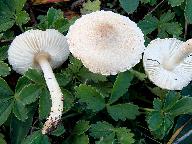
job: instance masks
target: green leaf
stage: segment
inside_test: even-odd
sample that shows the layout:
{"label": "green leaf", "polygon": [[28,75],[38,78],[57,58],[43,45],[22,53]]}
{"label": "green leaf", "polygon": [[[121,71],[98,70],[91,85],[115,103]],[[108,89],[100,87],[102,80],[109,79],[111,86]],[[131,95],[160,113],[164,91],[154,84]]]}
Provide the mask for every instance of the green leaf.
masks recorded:
{"label": "green leaf", "polygon": [[97,90],[103,97],[108,97],[112,94],[111,93],[113,87],[113,83],[108,81],[104,82],[102,82],[93,84],[93,85]]}
{"label": "green leaf", "polygon": [[83,8],[81,10],[81,14],[86,14],[100,10],[100,6],[101,4],[100,0],[95,0],[91,1],[89,0],[83,4]]}
{"label": "green leaf", "polygon": [[27,0],[22,0],[16,1],[18,0],[13,0],[15,4],[15,8],[17,12],[21,11],[25,4]]}
{"label": "green leaf", "polygon": [[29,14],[25,11],[21,11],[17,13],[16,18],[15,20],[17,25],[19,25],[26,24],[30,19]]}
{"label": "green leaf", "polygon": [[172,7],[179,6],[185,1],[183,0],[168,0],[168,2]]}
{"label": "green leaf", "polygon": [[23,105],[23,103],[19,101],[15,101],[14,107],[13,108],[13,112],[17,118],[18,120],[25,121],[28,117],[27,112],[28,114],[28,112],[27,108]]}
{"label": "green leaf", "polygon": [[138,24],[141,29],[144,33],[145,35],[149,34],[157,29],[158,31],[158,37],[163,38],[165,38],[171,35],[175,37],[179,37],[182,33],[183,28],[180,26],[182,25],[175,21],[175,13],[168,11],[161,15],[159,20],[155,17],[151,15],[149,15],[145,16],[144,20],[140,21]]}
{"label": "green leaf", "polygon": [[70,81],[71,83],[72,78],[73,77],[69,74],[65,72],[60,72],[62,73],[56,74],[56,78],[58,82],[59,86],[65,87]]}
{"label": "green leaf", "polygon": [[79,102],[84,103],[86,103],[87,107],[87,109],[91,109],[94,113],[95,112],[102,110],[105,106],[105,101],[104,99],[95,88],[88,85],[82,84],[80,86],[75,88],[76,90],[76,95],[78,99],[79,97]]}
{"label": "green leaf", "polygon": [[8,52],[8,46],[2,46],[0,49],[0,60],[4,60],[7,59],[8,55],[7,50]]}
{"label": "green leaf", "polygon": [[10,123],[11,131],[11,144],[21,144],[22,140],[26,137],[31,127],[33,119],[33,116],[35,112],[35,109],[34,111],[35,107],[34,106],[30,106],[32,107],[29,107],[28,120],[27,118],[25,122],[23,122],[19,120],[15,117],[12,117],[11,124]]}
{"label": "green leaf", "polygon": [[0,101],[0,126],[7,120],[12,110],[13,106],[14,103],[12,99],[4,101]]}
{"label": "green leaf", "polygon": [[[13,26],[15,22],[13,18],[12,17],[8,17],[8,18],[3,16],[3,18],[0,14],[0,32],[5,31],[12,27]],[[1,12],[1,8],[0,10]]]}
{"label": "green leaf", "polygon": [[64,126],[60,124],[61,125],[57,126],[56,131],[55,129],[52,133],[51,131],[51,135],[57,136],[61,136],[65,131],[65,130]]}
{"label": "green leaf", "polygon": [[39,85],[34,84],[30,84],[26,86],[20,91],[20,93],[15,95],[16,99],[19,100],[20,100],[20,102],[24,105],[30,104],[34,102],[38,99],[42,89]]}
{"label": "green leaf", "polygon": [[7,143],[4,138],[4,137],[0,132],[0,144],[7,144]]}
{"label": "green leaf", "polygon": [[182,34],[182,29],[181,25],[177,22],[169,22],[171,23],[162,24],[162,26],[161,30],[168,32],[167,33],[171,35],[178,36]]}
{"label": "green leaf", "polygon": [[159,129],[162,125],[163,121],[163,116],[160,112],[156,111],[154,111],[150,114],[152,115],[148,118],[148,122],[150,130],[154,131]]}
{"label": "green leaf", "polygon": [[59,10],[52,8],[50,8],[47,13],[47,24],[48,26],[46,27],[51,28],[52,27],[54,22],[58,19],[63,18],[63,13],[59,8]]}
{"label": "green leaf", "polygon": [[36,83],[40,84],[44,84],[45,82],[45,81],[41,73],[35,69],[28,69],[27,73],[26,71],[24,75],[25,76],[30,80]]}
{"label": "green leaf", "polygon": [[77,135],[73,136],[72,143],[73,144],[89,144],[89,139],[87,135],[83,134],[81,135]]}
{"label": "green leaf", "polygon": [[70,24],[71,20],[68,21],[67,19],[63,18],[64,19],[59,19],[54,22],[54,28],[61,32],[67,32],[71,24],[71,22]]}
{"label": "green leaf", "polygon": [[117,78],[115,82],[113,87],[111,96],[109,101],[110,103],[114,103],[116,101],[127,92],[128,89],[131,84],[132,78],[133,80],[133,76],[129,71],[125,71],[127,72],[120,73]]}
{"label": "green leaf", "polygon": [[176,103],[180,98],[181,97],[180,94],[177,93],[173,91],[169,91],[166,95],[166,97],[164,101],[164,105],[163,110],[165,111],[169,111]]}
{"label": "green leaf", "polygon": [[117,138],[120,144],[133,144],[135,141],[133,137],[134,135],[133,132],[132,134],[130,130],[125,128],[126,127],[121,127],[123,128],[116,128],[115,132],[116,131]]}
{"label": "green leaf", "polygon": [[134,70],[130,70],[131,74],[132,74],[140,80],[143,81],[147,78],[147,75],[138,71]]}
{"label": "green leaf", "polygon": [[186,0],[185,11],[185,16],[188,23],[192,24],[192,7],[191,9],[192,4],[192,0]]}
{"label": "green leaf", "polygon": [[70,64],[69,64],[67,69],[65,70],[69,73],[71,73],[75,75],[79,73],[80,70],[83,66],[82,62],[79,60],[71,56],[69,59],[70,59]]}
{"label": "green leaf", "polygon": [[64,110],[62,111],[66,112],[70,110],[74,105],[74,97],[69,91],[65,89],[61,89],[63,94],[64,100],[64,105],[63,103],[64,107],[63,106]]}
{"label": "green leaf", "polygon": [[3,63],[5,62],[0,61],[0,76],[6,77],[5,76],[9,75],[10,71],[10,69],[8,65],[9,64]]}
{"label": "green leaf", "polygon": [[173,21],[172,23],[172,20],[174,20],[175,14],[175,13],[170,12],[172,11],[167,11],[169,12],[163,14],[160,18],[160,20],[158,24],[159,25],[158,29],[159,33],[160,33],[164,32],[174,36],[178,36],[182,34],[182,29],[181,25],[177,22]]}
{"label": "green leaf", "polygon": [[42,134],[40,129],[39,131],[37,131],[27,137],[21,144],[51,144],[49,141],[48,137],[47,136]]}
{"label": "green leaf", "polygon": [[106,76],[100,75],[102,74],[97,74],[90,72],[87,68],[83,67],[84,68],[81,68],[78,74],[79,77],[82,77],[80,78],[84,80],[82,81],[91,80],[96,83],[100,81],[107,81]]}
{"label": "green leaf", "polygon": [[58,30],[62,33],[67,31],[70,25],[69,21],[68,20],[64,18],[63,13],[60,9],[49,8],[49,9],[46,16],[42,16],[42,15],[37,18],[41,21],[40,22],[37,26],[39,29],[43,29],[44,30],[49,28],[53,28]]}
{"label": "green leaf", "polygon": [[154,99],[153,103],[154,111],[153,110],[148,113],[147,118],[147,122],[152,133],[155,137],[155,138],[162,139],[168,134],[170,130],[173,126],[174,122],[174,118],[179,115],[187,113],[191,113],[191,99],[192,98],[188,99],[190,97],[185,97],[180,99],[180,94],[175,92],[176,91],[169,91],[165,96],[160,99]]}
{"label": "green leaf", "polygon": [[152,113],[151,111],[147,117],[147,122],[149,126],[149,128],[154,136],[155,136],[155,138],[161,139],[165,138],[163,137],[168,134],[173,125],[173,118],[169,116],[169,115],[162,112],[154,111]]}
{"label": "green leaf", "polygon": [[24,23],[22,22],[26,23],[29,19],[28,17],[27,21],[25,16],[27,15],[26,12],[22,12],[22,9],[26,1],[26,0],[19,1],[17,0],[1,0],[0,3],[0,32],[3,31],[5,31],[13,26],[16,21],[17,21],[17,25],[18,24],[19,24],[18,22]]}
{"label": "green leaf", "polygon": [[19,78],[16,85],[15,92],[15,93],[19,93],[25,86],[30,84],[30,80],[24,76],[23,76]]}
{"label": "green leaf", "polygon": [[148,2],[152,7],[155,3],[156,5],[157,0],[141,0],[141,3],[147,4]]}
{"label": "green leaf", "polygon": [[114,129],[113,125],[112,125],[107,122],[103,121],[104,122],[97,122],[96,124],[92,124],[90,130],[89,128],[90,134],[90,135],[96,139],[98,138],[105,137],[114,133]]}
{"label": "green leaf", "polygon": [[81,135],[85,133],[90,127],[89,122],[84,120],[81,120],[77,122],[74,128],[72,133],[77,135]]}
{"label": "green leaf", "polygon": [[133,13],[137,8],[139,4],[139,0],[119,0],[120,3],[122,8],[128,13]]}
{"label": "green leaf", "polygon": [[163,104],[161,100],[156,98],[155,98],[153,102],[153,106],[156,111],[161,111],[162,108],[163,110]]}
{"label": "green leaf", "polygon": [[144,20],[140,21],[139,21],[138,25],[141,29],[145,35],[146,35],[154,31],[158,26],[158,19],[155,17],[151,15],[146,15],[148,16],[145,16]]}
{"label": "green leaf", "polygon": [[51,103],[50,94],[48,90],[44,88],[40,94],[39,105],[39,117],[40,119],[44,119],[48,117],[49,113],[50,113],[52,104]]}
{"label": "green leaf", "polygon": [[137,115],[139,115],[139,110],[138,112],[139,107],[136,105],[128,103],[124,103],[126,104],[120,104],[109,106],[108,105],[107,110],[111,117],[116,121],[120,120],[125,121],[127,119],[132,119],[132,120],[136,118]]}
{"label": "green leaf", "polygon": [[174,19],[175,15],[175,13],[173,13],[170,11],[167,12],[161,15],[160,19],[160,23],[161,21],[162,23],[172,21],[170,20]]}
{"label": "green leaf", "polygon": [[176,102],[175,104],[170,110],[170,111],[173,116],[178,116],[182,114],[188,114],[192,113],[192,98],[190,97],[184,97],[178,101],[177,100],[177,104]]}
{"label": "green leaf", "polygon": [[8,85],[4,79],[0,78],[0,99],[9,98],[10,98],[10,95],[11,97],[14,93],[13,92]]}
{"label": "green leaf", "polygon": [[101,137],[99,141],[96,142],[96,144],[116,144],[115,134],[113,133],[109,135],[104,137]]}

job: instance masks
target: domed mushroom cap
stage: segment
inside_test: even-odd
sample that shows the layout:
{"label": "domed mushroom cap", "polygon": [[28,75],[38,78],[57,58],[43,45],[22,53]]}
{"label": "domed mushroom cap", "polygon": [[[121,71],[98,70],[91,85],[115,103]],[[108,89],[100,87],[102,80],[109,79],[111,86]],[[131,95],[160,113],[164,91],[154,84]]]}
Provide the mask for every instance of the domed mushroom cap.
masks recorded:
{"label": "domed mushroom cap", "polygon": [[36,64],[35,63],[35,57],[39,55],[37,54],[42,54],[46,55],[49,59],[50,64],[52,68],[55,68],[59,66],[67,59],[70,52],[69,51],[67,41],[65,37],[60,33],[56,30],[52,29],[47,29],[46,31],[38,30],[29,30],[22,34],[21,34],[14,39],[8,51],[8,56],[9,62],[12,66],[15,71],[19,73],[24,73],[29,68],[36,68],[40,69],[38,65]]}
{"label": "domed mushroom cap", "polygon": [[[171,65],[170,61],[173,56],[179,54],[181,50],[186,44],[183,42],[174,38],[171,38],[167,39],[158,39],[151,41],[151,42],[147,47],[144,53],[143,60],[144,67],[147,74],[150,80],[155,84],[160,87],[164,89],[173,90],[180,90],[187,85],[188,85],[192,78],[192,57],[191,55],[187,56],[181,61],[180,61],[175,65]],[[175,59],[172,60],[176,60],[176,57]]]}
{"label": "domed mushroom cap", "polygon": [[131,21],[128,17],[123,16],[110,11],[98,11],[83,16],[79,19],[71,26],[67,35],[69,46],[70,52],[76,57],[81,60],[85,67],[86,67],[91,71],[95,73],[100,73],[104,75],[114,75],[120,72],[126,71],[134,66],[139,63],[143,52],[145,47],[144,44],[144,38],[142,32],[135,22]]}

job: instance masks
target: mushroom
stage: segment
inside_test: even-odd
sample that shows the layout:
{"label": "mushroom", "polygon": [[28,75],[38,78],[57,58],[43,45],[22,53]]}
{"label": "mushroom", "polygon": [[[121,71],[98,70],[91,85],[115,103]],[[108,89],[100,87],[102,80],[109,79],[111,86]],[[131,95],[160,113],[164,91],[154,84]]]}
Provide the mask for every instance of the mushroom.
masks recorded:
{"label": "mushroom", "polygon": [[67,40],[69,44],[69,49],[72,54],[77,58],[81,60],[85,67],[87,67],[91,72],[95,73],[99,73],[103,75],[115,75],[119,72],[125,71],[131,68],[140,62],[145,46],[144,45],[144,36],[141,30],[136,23],[132,21],[127,17],[118,14],[110,11],[105,11],[101,10],[103,11],[98,11],[90,13],[91,14],[84,15],[73,24],[69,29],[67,36]]}
{"label": "mushroom", "polygon": [[144,67],[147,74],[150,80],[155,84],[160,87],[164,89],[173,90],[181,90],[181,89],[189,84],[192,78],[192,55],[190,55],[192,52],[192,40],[188,40],[187,42],[183,42],[175,38],[173,38],[159,39],[159,38],[152,41],[151,42],[147,47],[147,48],[144,53],[143,60]]}
{"label": "mushroom", "polygon": [[52,68],[55,68],[61,65],[68,57],[70,52],[69,51],[67,41],[65,37],[60,33],[56,30],[52,29],[47,29],[46,31],[36,30],[30,30],[16,37],[11,44],[8,51],[8,58],[9,62],[14,70],[19,73],[22,74],[28,70],[28,68],[35,68],[43,71],[47,86],[50,92],[51,97],[52,101],[52,105],[50,114],[42,129],[42,133],[45,134],[55,128],[58,123],[60,120],[62,114],[63,108],[63,95],[52,70]]}

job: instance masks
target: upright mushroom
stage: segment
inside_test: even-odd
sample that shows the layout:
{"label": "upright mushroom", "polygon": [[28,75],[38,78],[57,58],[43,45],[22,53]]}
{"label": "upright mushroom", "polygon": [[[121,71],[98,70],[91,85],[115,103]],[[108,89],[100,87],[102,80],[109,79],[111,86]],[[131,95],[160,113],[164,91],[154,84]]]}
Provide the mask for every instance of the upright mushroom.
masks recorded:
{"label": "upright mushroom", "polygon": [[51,97],[52,101],[52,105],[50,114],[42,129],[42,133],[45,134],[55,127],[59,121],[61,117],[63,109],[63,96],[60,88],[53,73],[52,68],[55,68],[59,66],[68,58],[69,52],[68,45],[65,36],[64,36],[56,30],[52,29],[47,29],[46,31],[36,30],[30,30],[16,37],[11,44],[8,51],[8,58],[9,62],[14,70],[19,73],[22,74],[30,68],[35,68],[40,69],[43,71],[45,80],[46,80],[47,86],[50,92]]}
{"label": "upright mushroom", "polygon": [[70,52],[76,57],[81,60],[85,67],[86,67],[91,71],[95,73],[100,73],[104,75],[114,75],[120,72],[126,71],[134,66],[139,63],[143,52],[145,47],[144,44],[144,36],[142,32],[135,22],[131,21],[128,17],[123,16],[110,11],[97,11],[83,16],[74,23],[69,29],[67,36]]}
{"label": "upright mushroom", "polygon": [[143,62],[145,70],[150,80],[155,84],[160,87],[164,89],[173,90],[180,90],[184,87],[189,84],[189,83],[192,79],[192,54],[191,56],[192,50],[192,40],[188,40],[187,42],[183,42],[174,38],[161,39],[157,39],[152,41],[151,42],[146,49],[144,53]]}

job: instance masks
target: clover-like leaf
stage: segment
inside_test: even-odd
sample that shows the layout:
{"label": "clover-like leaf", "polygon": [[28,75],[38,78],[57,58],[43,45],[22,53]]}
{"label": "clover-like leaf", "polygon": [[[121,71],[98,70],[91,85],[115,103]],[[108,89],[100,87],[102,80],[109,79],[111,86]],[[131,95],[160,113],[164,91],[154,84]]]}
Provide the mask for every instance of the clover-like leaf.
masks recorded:
{"label": "clover-like leaf", "polygon": [[111,95],[109,102],[112,103],[116,101],[127,92],[129,87],[131,84],[132,78],[133,80],[133,76],[129,71],[125,71],[127,72],[120,73],[117,78],[114,84]]}
{"label": "clover-like leaf", "polygon": [[133,144],[135,141],[133,137],[134,136],[133,132],[132,134],[130,130],[124,127],[120,127],[122,128],[116,128],[115,132],[116,131],[117,138],[120,144]]}
{"label": "clover-like leaf", "polygon": [[137,8],[139,4],[139,0],[119,0],[120,3],[123,9],[128,13],[133,13]]}
{"label": "clover-like leaf", "polygon": [[181,5],[184,1],[185,0],[168,0],[168,3],[171,4],[172,8],[173,7]]}
{"label": "clover-like leaf", "polygon": [[0,3],[0,32],[5,31],[13,26],[15,23],[15,21],[17,25],[21,26],[23,24],[27,23],[30,18],[29,17],[27,13],[25,12],[27,11],[22,11],[23,8],[25,3],[26,3],[26,0],[16,1],[18,0],[1,0]]}
{"label": "clover-like leaf", "polygon": [[79,102],[84,103],[86,103],[87,107],[87,109],[91,109],[92,111],[97,112],[101,110],[105,107],[105,100],[94,87],[89,86],[89,85],[82,84],[78,87],[76,87],[76,92],[77,90],[76,95],[78,99],[79,97]]}
{"label": "clover-like leaf", "polygon": [[89,122],[84,120],[81,120],[77,122],[73,130],[73,134],[80,135],[86,132],[90,127]]}
{"label": "clover-like leaf", "polygon": [[128,103],[124,103],[126,104],[120,104],[109,106],[107,106],[107,110],[111,117],[116,121],[120,120],[125,121],[127,119],[135,119],[138,114],[139,116],[139,110],[138,112],[139,107],[136,105]]}
{"label": "clover-like leaf", "polygon": [[0,126],[7,120],[12,110],[14,103],[12,99],[4,101],[0,101]]}

